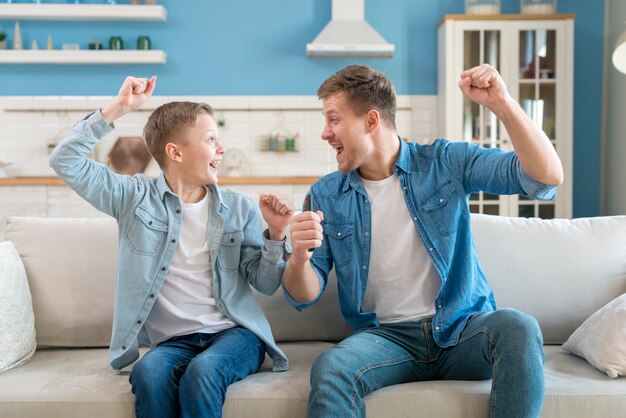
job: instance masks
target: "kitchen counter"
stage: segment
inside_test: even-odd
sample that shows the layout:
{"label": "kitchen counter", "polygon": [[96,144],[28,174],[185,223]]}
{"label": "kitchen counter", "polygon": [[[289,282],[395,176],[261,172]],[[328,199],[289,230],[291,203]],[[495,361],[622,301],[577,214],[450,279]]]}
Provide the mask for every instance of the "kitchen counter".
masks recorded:
{"label": "kitchen counter", "polygon": [[[300,185],[310,185],[317,181],[319,177],[289,176],[280,177],[274,176],[267,176],[225,177],[223,176],[218,179],[218,185],[262,185],[269,184]],[[66,186],[61,178],[52,176],[50,177],[26,177],[0,178],[0,186]]]}

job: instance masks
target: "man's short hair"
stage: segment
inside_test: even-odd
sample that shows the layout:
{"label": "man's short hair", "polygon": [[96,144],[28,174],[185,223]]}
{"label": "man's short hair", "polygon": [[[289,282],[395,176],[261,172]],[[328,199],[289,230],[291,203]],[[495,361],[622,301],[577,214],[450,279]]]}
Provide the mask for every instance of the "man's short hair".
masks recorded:
{"label": "man's short hair", "polygon": [[391,81],[382,73],[366,66],[358,65],[351,65],[337,72],[322,83],[317,92],[318,97],[322,100],[337,93],[344,93],[349,104],[357,116],[361,116],[370,109],[376,109],[387,124],[395,129],[396,101],[395,89]]}
{"label": "man's short hair", "polygon": [[195,125],[199,116],[203,114],[213,115],[213,110],[211,106],[205,103],[185,102],[171,102],[160,106],[150,115],[149,119],[144,128],[144,136],[148,149],[161,168],[164,169],[166,161],[165,148],[166,144],[171,142],[181,145],[185,145],[188,130]]}

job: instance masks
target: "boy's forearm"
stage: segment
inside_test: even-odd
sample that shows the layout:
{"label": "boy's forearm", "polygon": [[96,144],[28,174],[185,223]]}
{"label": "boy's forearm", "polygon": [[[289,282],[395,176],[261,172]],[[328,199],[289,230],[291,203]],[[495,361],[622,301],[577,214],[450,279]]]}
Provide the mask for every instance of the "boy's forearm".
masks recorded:
{"label": "boy's forearm", "polygon": [[129,110],[124,107],[120,105],[114,100],[101,110],[103,118],[108,124],[112,124],[116,120],[125,115]]}

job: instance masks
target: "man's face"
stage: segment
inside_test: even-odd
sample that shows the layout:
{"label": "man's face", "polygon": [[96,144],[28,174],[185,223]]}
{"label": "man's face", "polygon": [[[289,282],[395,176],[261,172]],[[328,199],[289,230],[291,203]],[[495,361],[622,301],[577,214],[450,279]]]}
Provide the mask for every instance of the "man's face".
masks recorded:
{"label": "man's face", "polygon": [[223,156],[225,149],[222,145],[219,135],[217,125],[210,115],[203,113],[198,118],[195,125],[187,131],[187,139],[184,145],[180,146],[180,152],[182,156],[181,168],[185,177],[189,183],[200,185],[217,183],[218,175],[218,168]]}
{"label": "man's face", "polygon": [[345,174],[360,167],[368,160],[372,150],[372,142],[369,134],[367,130],[367,112],[360,116],[355,115],[346,98],[344,93],[338,93],[324,98],[322,114],[323,113],[325,120],[325,125],[321,135],[322,139],[328,141],[329,145],[335,149],[338,169],[341,173]]}

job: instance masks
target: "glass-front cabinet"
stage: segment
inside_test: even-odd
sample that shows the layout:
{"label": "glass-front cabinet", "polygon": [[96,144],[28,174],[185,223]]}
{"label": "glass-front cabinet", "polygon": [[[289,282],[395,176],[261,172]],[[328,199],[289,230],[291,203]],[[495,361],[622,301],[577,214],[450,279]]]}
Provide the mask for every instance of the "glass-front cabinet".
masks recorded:
{"label": "glass-front cabinet", "polygon": [[460,72],[486,62],[497,68],[504,80],[511,95],[535,123],[543,129],[560,156],[565,172],[565,180],[558,190],[557,200],[552,202],[538,201],[522,196],[500,196],[482,193],[470,196],[470,212],[498,215],[549,218],[570,218],[572,214],[572,196],[573,56],[573,15],[551,15],[547,16],[509,15],[486,16],[446,15],[438,28],[439,110],[440,132],[449,140],[471,142],[489,148],[499,148],[506,151],[513,150],[513,145],[505,128],[492,112],[464,97],[458,86]]}

